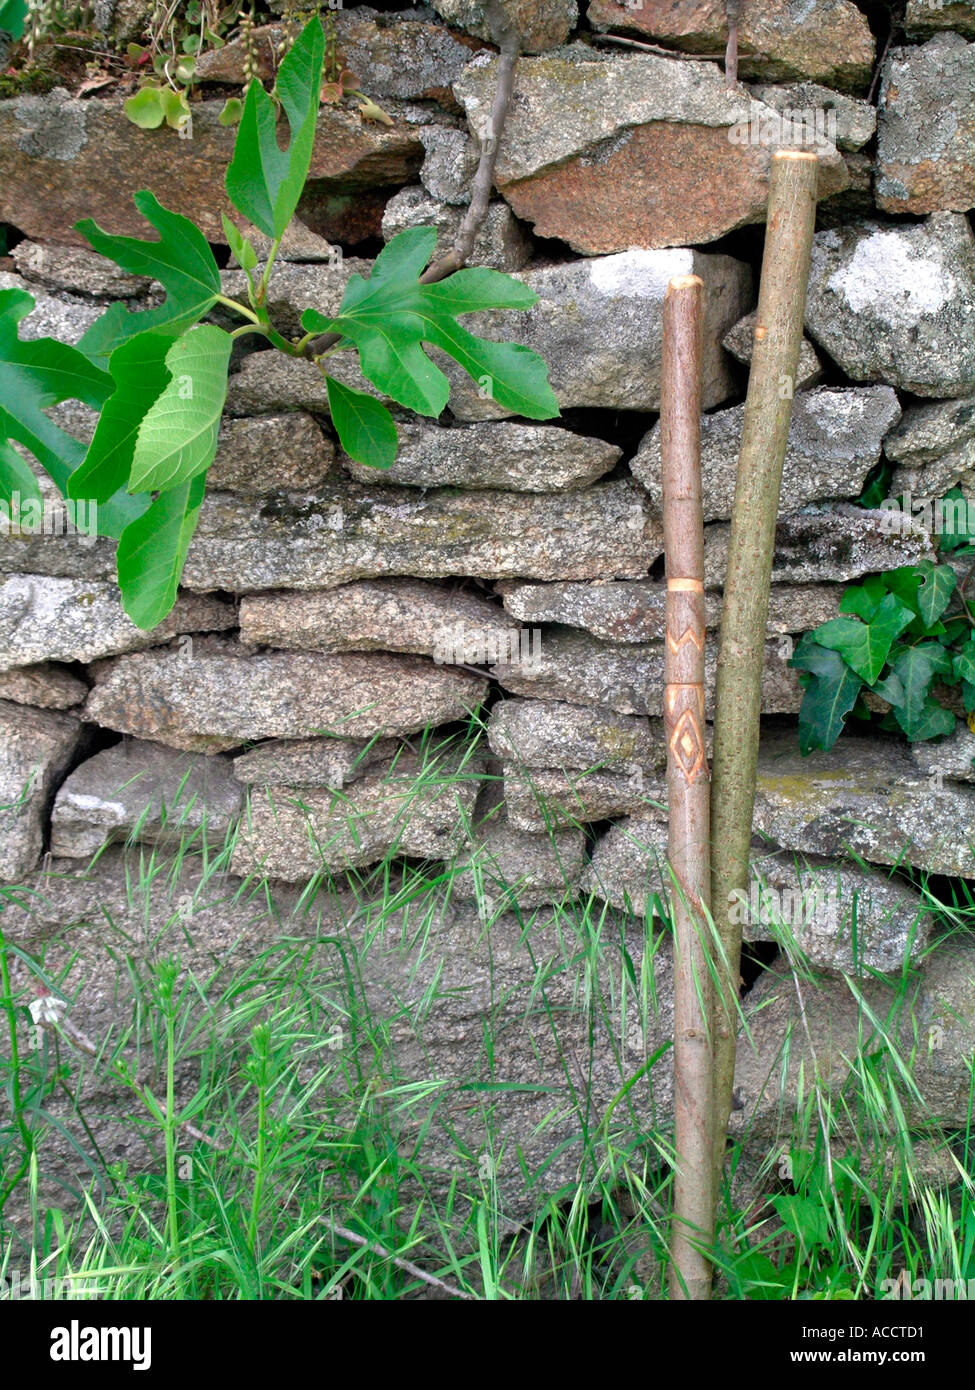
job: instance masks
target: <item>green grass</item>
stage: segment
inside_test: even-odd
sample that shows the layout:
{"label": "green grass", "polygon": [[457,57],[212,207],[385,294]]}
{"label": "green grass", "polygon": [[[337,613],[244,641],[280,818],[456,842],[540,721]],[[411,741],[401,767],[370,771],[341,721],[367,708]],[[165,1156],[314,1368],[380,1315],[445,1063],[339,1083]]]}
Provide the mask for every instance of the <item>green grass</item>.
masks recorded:
{"label": "green grass", "polygon": [[[0,925],[0,1086],[0,1273],[46,1295],[119,1299],[659,1299],[665,1297],[672,1155],[666,1096],[654,1097],[670,1064],[667,1042],[653,1042],[660,969],[671,951],[666,922],[637,923],[570,887],[552,908],[506,911],[488,864],[475,873],[480,911],[452,918],[455,867],[388,857],[371,869],[321,874],[295,889],[226,877],[235,835],[215,850],[201,833],[181,834],[174,809],[174,836],[163,849],[134,843],[104,852],[91,874],[115,867],[120,895],[49,920],[44,900],[74,902],[62,884],[4,891]],[[731,1145],[715,1251],[719,1298],[875,1298],[888,1278],[975,1278],[972,1101],[963,1131],[946,1133],[918,1095],[900,1021],[910,1012],[918,969],[906,963],[879,1015],[862,980],[846,980],[860,1035],[843,1085],[827,1087],[808,1058],[781,1134],[759,1141],[746,1132]],[[970,932],[975,906],[962,884],[943,902],[921,884],[941,936]],[[484,965],[466,981],[441,964],[441,934],[463,922]],[[62,1008],[58,1023],[35,1029],[28,1007],[39,991],[92,1012],[98,1035],[86,1037]],[[441,1075],[450,1046],[433,1041],[438,1019],[452,1007],[473,1065],[469,1076]],[[818,981],[784,925],[780,937],[783,979],[810,1001]],[[503,1119],[517,1105],[536,1134],[536,1171],[527,1171]],[[422,777],[449,796],[438,739],[421,738]],[[765,1084],[777,1095],[800,1031],[785,1037]],[[511,1183],[535,1179],[537,1201],[512,1220]],[[23,912],[32,902],[46,924],[24,947]],[[522,973],[513,975],[504,953],[516,952]],[[528,1040],[512,1053],[512,1028]]]}

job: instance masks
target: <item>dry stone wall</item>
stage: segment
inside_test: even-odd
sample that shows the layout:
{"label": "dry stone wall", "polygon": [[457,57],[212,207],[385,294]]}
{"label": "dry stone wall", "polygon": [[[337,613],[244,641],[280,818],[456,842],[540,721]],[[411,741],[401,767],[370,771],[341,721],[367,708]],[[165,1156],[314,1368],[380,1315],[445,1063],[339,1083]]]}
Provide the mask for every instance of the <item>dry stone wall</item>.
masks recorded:
{"label": "dry stone wall", "polygon": [[[888,736],[844,738],[832,754],[800,758],[794,720],[802,694],[788,660],[798,634],[837,614],[843,582],[933,553],[920,521],[893,535],[855,500],[883,457],[896,463],[893,490],[938,495],[956,484],[975,496],[975,5],[914,0],[885,57],[863,7],[846,0],[744,5],[739,89],[729,94],[713,54],[726,39],[722,5],[505,0],[527,34],[497,168],[496,195],[472,259],[516,273],[540,296],[531,312],[478,314],[477,332],[526,342],[546,358],[564,418],[543,426],[510,419],[450,362],[451,407],[438,422],[399,415],[400,456],[380,475],[345,458],[330,426],[323,383],[312,364],[238,349],[210,487],[172,616],[151,634],[136,630],[121,610],[111,543],[72,531],[50,496],[46,529],[0,540],[0,878],[44,886],[47,906],[26,910],[20,932],[28,947],[50,941],[62,898],[78,922],[93,922],[125,870],[116,848],[88,875],[86,863],[108,841],[166,847],[178,831],[214,847],[236,837],[227,883],[263,875],[283,897],[317,873],[335,881],[391,856],[446,863],[454,877],[433,941],[448,980],[475,993],[442,1013],[433,1062],[400,1038],[406,1067],[478,1065],[456,1039],[473,1035],[485,976],[482,929],[491,922],[513,998],[532,976],[515,915],[537,913],[539,948],[561,949],[551,906],[570,899],[616,914],[638,970],[655,901],[664,896],[663,604],[659,410],[662,303],[671,276],[695,271],[706,283],[703,454],[709,627],[717,636],[770,153],[802,128],[821,143],[821,205],[778,529],[764,678],[755,871],[781,896],[830,882],[836,891],[803,918],[797,941],[820,971],[896,974],[907,959],[931,959],[921,993],[931,1014],[965,954],[929,953],[932,916],[901,867],[973,878],[975,740],[963,723],[944,745],[912,749]],[[427,223],[449,239],[459,222],[489,113],[496,60],[474,0],[442,0],[397,16],[354,5],[337,13],[339,44],[393,125],[366,123],[353,110],[323,107],[301,229],[283,248],[269,307],[286,332],[307,303],[333,312],[352,273],[366,274],[381,238]],[[109,231],[145,235],[130,195],[145,185],[221,242],[222,172],[233,142],[205,85],[188,140],[132,128],[115,99],[58,91],[0,101],[0,219],[15,230],[0,286],[28,289],[37,303],[22,332],[75,342],[113,297],[144,308],[156,291],[85,249],[73,223],[92,215]],[[743,1126],[762,1136],[774,1120],[756,1079],[792,1007],[769,976],[755,1017],[756,1049],[742,1062]],[[623,1066],[667,1036],[666,966],[659,951],[661,1017],[632,1025],[621,990],[614,1073],[596,1076],[608,1104]],[[974,1024],[953,996],[953,1050],[938,1056],[934,1089],[956,1108]],[[534,1026],[507,1004],[511,1079],[539,1079]],[[111,967],[88,929],[74,1003],[83,1031],[93,1026],[92,979]],[[820,1003],[819,1060],[849,1039],[839,984]],[[240,81],[242,55],[231,43],[199,68],[205,84]],[[216,952],[233,931],[224,907],[193,922]],[[531,1153],[533,1112],[501,1107],[508,1132]],[[565,979],[560,1006],[581,1030],[586,992]],[[78,405],[57,408],[59,422],[83,439],[93,422]],[[760,940],[771,931],[761,906],[745,933]],[[598,967],[621,980],[619,956],[607,950]],[[394,989],[402,959],[369,989]],[[654,1115],[666,1118],[667,1089],[659,1076]],[[516,1213],[529,1201],[517,1183],[507,1195]],[[371,390],[348,361],[335,372]],[[240,290],[241,272],[226,268],[227,293]]]}

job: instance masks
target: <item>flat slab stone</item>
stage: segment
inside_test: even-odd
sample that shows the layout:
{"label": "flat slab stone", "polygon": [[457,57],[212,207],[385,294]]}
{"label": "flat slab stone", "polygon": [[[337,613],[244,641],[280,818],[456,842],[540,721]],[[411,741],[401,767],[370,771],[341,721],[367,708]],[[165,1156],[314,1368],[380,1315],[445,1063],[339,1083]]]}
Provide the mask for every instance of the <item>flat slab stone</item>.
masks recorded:
{"label": "flat slab stone", "polygon": [[268,498],[260,508],[232,494],[211,493],[205,501],[183,575],[185,587],[201,590],[323,589],[356,580],[399,575],[422,578],[525,576],[543,578],[642,577],[662,551],[662,527],[649,518],[645,491],[633,480],[622,478],[570,493],[550,495],[485,490],[474,493],[441,488],[421,495],[414,489],[366,488],[354,482],[334,481],[311,495]]}
{"label": "flat slab stone", "polygon": [[[503,579],[495,587],[502,594],[506,610],[523,623],[559,624],[584,629],[603,641],[621,644],[663,641],[665,633],[666,582],[649,580],[537,583]],[[800,633],[838,616],[843,586],[836,584],[780,585],[771,586],[767,635]],[[709,592],[705,597],[707,628],[716,629],[720,622],[721,597]]]}
{"label": "flat slab stone", "polygon": [[975,877],[975,789],[968,786],[924,776],[903,744],[890,739],[869,739],[845,733],[830,754],[815,751],[802,759],[792,731],[777,731],[765,737],[760,748],[754,828],[783,848],[818,854],[853,853],[871,863],[892,865],[906,863],[933,873]]}
{"label": "flat slab stone", "polygon": [[118,587],[98,581],[50,577],[33,574],[12,574],[0,579],[0,671],[50,660],[87,662],[115,654],[157,646],[184,632],[226,631],[237,626],[236,608],[223,600],[183,593],[166,619],[150,633],[136,627],[124,612]]}
{"label": "flat slab stone", "polygon": [[[489,311],[464,317],[469,330],[489,338],[522,343],[539,353],[548,364],[550,381],[560,406],[659,411],[663,300],[671,277],[694,273],[704,280],[706,293],[702,372],[704,409],[712,408],[737,390],[733,372],[720,344],[725,332],[753,306],[751,272],[745,263],[730,257],[685,249],[651,250],[637,249],[520,272],[515,276],[539,294],[538,302],[527,312]],[[451,381],[450,409],[459,420],[500,418],[505,413],[450,360],[441,355],[437,359]]]}
{"label": "flat slab stone", "polygon": [[[719,68],[709,63],[683,63],[652,54],[616,54],[579,46],[541,57],[520,59],[515,74],[513,99],[501,137],[494,183],[518,216],[532,222],[538,236],[559,237],[584,255],[600,255],[640,247],[684,246],[712,241],[735,228],[764,219],[771,157],[779,135],[791,146],[792,132],[775,112],[738,90],[729,92]],[[498,60],[480,54],[454,85],[474,135],[482,144],[489,136]],[[825,197],[848,186],[849,175],[834,146],[824,139],[820,154],[819,196]],[[760,122],[764,138],[751,140],[751,128]],[[680,166],[683,178],[675,182],[669,170]]]}
{"label": "flat slab stone", "polygon": [[[780,510],[792,512],[814,501],[858,495],[868,474],[879,460],[885,434],[901,416],[896,393],[888,386],[848,389],[824,387],[798,392],[794,399],[783,471]],[[703,416],[701,424],[701,460],[704,521],[728,519],[732,513],[745,408],[741,405]],[[660,427],[659,421],[643,440],[631,464],[631,470],[647,489],[656,515],[663,515]]]}
{"label": "flat slab stone", "polygon": [[546,833],[553,829],[573,828],[623,815],[666,817],[667,794],[664,775],[634,764],[628,772],[555,768],[527,768],[522,764],[507,763],[503,767],[505,808],[509,825],[526,832]]}
{"label": "flat slab stone", "polygon": [[0,702],[0,881],[15,882],[36,869],[42,850],[48,804],[55,788],[76,754],[83,736],[83,727],[79,720],[66,713],[38,710],[12,703]]}
{"label": "flat slab stone", "polygon": [[[926,957],[924,970],[913,975],[909,983],[865,980],[859,988],[861,1004],[844,980],[832,978],[802,983],[800,1005],[793,975],[784,964],[760,977],[745,1000],[747,1031],[740,1036],[734,1084],[740,1107],[731,1114],[731,1132],[736,1136],[747,1134],[749,1144],[768,1153],[793,1141],[796,1109],[807,1096],[812,1071],[834,1118],[838,1137],[856,1143],[855,1118],[839,1099],[855,1083],[850,1059],[894,1046],[910,1068],[911,1087],[904,1087],[904,1122],[913,1129],[939,1124],[948,1131],[964,1128],[970,1104],[973,1001],[972,982],[975,977],[975,951],[969,938],[955,936],[938,944]],[[783,1039],[790,1039],[785,1057]]]}
{"label": "flat slab stone", "polygon": [[87,696],[88,686],[65,668],[48,663],[41,663],[37,665],[16,668],[0,673],[0,699],[46,709],[71,709],[83,703]]}
{"label": "flat slab stone", "polygon": [[236,842],[232,863],[233,872],[241,875],[258,874],[298,883],[324,871],[336,872],[372,864],[390,854],[439,859],[451,858],[466,838],[485,770],[482,762],[465,750],[447,748],[425,759],[404,751],[386,769],[367,773],[340,793],[326,788],[269,787],[253,791]]}
{"label": "flat slab stone", "polygon": [[52,815],[51,853],[68,858],[87,858],[109,843],[120,840],[148,844],[222,847],[243,803],[243,787],[233,778],[230,759],[187,754],[140,740],[125,740],[83,762],[59,788]]}
{"label": "flat slab stone", "polygon": [[96,683],[85,708],[85,717],[106,727],[191,751],[222,752],[254,739],[336,734],[345,737],[368,738],[375,734],[408,735],[428,726],[467,717],[483,702],[488,682],[456,667],[438,667],[425,659],[381,653],[348,653],[328,656],[308,653],[278,653],[254,655],[228,644],[228,654],[194,656],[190,661],[176,653],[138,653],[95,665]]}
{"label": "flat slab stone", "polygon": [[659,721],[591,709],[561,701],[542,699],[504,699],[493,707],[488,724],[488,738],[492,752],[506,762],[538,768],[606,769],[631,771],[634,766],[663,768],[666,758]]}
{"label": "flat slab stone", "polygon": [[[744,76],[761,76],[771,81],[805,77],[845,90],[862,88],[869,82],[874,60],[875,45],[866,17],[851,0],[818,0],[814,5],[797,7],[788,0],[762,0],[761,4],[744,4],[739,20],[740,73]],[[691,52],[723,53],[728,35],[727,13],[721,0],[642,0],[637,4],[628,4],[626,0],[590,0],[587,12],[590,24],[598,30],[618,30],[660,40]]]}
{"label": "flat slab stone", "polygon": [[[754,330],[757,320],[757,310],[740,319],[722,339],[722,344],[735,359],[745,364],[750,364],[754,346]],[[811,342],[804,336],[801,343],[795,386],[796,392],[815,384],[822,378],[822,364]]]}
{"label": "flat slab stone", "polygon": [[[565,628],[543,633],[537,651],[503,666],[492,666],[492,673],[502,686],[513,694],[589,706],[600,706],[626,715],[663,715],[664,643],[619,645],[601,642],[588,634]],[[792,643],[768,642],[766,646],[761,706],[766,713],[797,713],[802,695],[796,672],[787,666]],[[709,709],[714,687],[717,658],[717,643],[711,642],[706,651],[706,697]]]}
{"label": "flat slab stone", "polygon": [[335,457],[335,445],[311,416],[301,411],[249,419],[224,419],[220,426],[217,452],[208,472],[207,488],[232,491],[254,496],[264,495],[281,488],[307,492],[322,484],[333,468]]}
{"label": "flat slab stone", "polygon": [[[135,140],[120,98],[74,98],[62,87],[48,94],[23,96],[0,102],[0,220],[10,221],[32,239],[87,246],[74,224],[102,205],[108,182],[113,192],[109,232],[145,238],[149,229],[136,210],[131,195],[149,187],[162,204],[194,220],[211,242],[225,243],[220,213],[234,214],[224,189],[224,175],[233,151],[237,130],[219,124],[223,100],[206,100],[193,103],[193,140],[179,140],[166,128]],[[345,193],[379,185],[402,185],[416,172],[424,154],[415,127],[398,122],[392,127],[361,120],[358,112],[325,105],[319,114],[306,201],[333,191]]]}
{"label": "flat slab stone", "polygon": [[600,439],[584,436],[554,425],[541,426],[507,422],[476,424],[450,429],[422,419],[397,422],[399,445],[396,459],[387,471],[368,468],[341,454],[342,465],[362,484],[426,487],[451,486],[477,490],[492,489],[545,493],[575,490],[592,484],[614,467],[622,456],[622,450]]}
{"label": "flat slab stone", "polygon": [[279,648],[328,652],[351,651],[393,651],[430,655],[439,663],[484,664],[518,648],[519,625],[499,606],[474,594],[415,580],[389,579],[360,581],[328,590],[298,594],[287,592],[245,596],[241,604],[240,627],[241,641]]}
{"label": "flat slab stone", "polygon": [[535,833],[517,829],[508,822],[502,804],[478,825],[471,845],[460,853],[451,865],[451,897],[476,900],[481,917],[487,922],[510,908],[526,911],[551,903],[561,903],[573,896],[585,862],[585,834],[579,827]]}
{"label": "flat slab stone", "polygon": [[[906,962],[918,959],[928,948],[932,919],[920,894],[905,882],[878,870],[847,862],[782,852],[753,853],[749,895],[739,914],[745,941],[777,941],[785,951],[804,958],[817,969],[860,975],[900,972]],[[581,886],[612,905],[640,916],[669,913],[671,880],[667,865],[667,826],[664,820],[630,817],[613,826],[598,843]]]}
{"label": "flat slab stone", "polygon": [[[776,528],[772,576],[774,584],[811,584],[852,579],[871,572],[897,568],[933,554],[930,538],[920,525],[908,518],[894,531],[882,511],[865,509],[846,503],[820,503],[779,518]],[[726,523],[715,523],[705,528],[704,572],[706,589],[722,589],[726,572],[730,526]]]}
{"label": "flat slab stone", "polygon": [[946,29],[970,36],[975,36],[975,0],[907,0],[905,19],[906,32],[910,38],[923,38]]}
{"label": "flat slab stone", "polygon": [[380,738],[364,740],[334,737],[301,739],[271,739],[233,759],[233,774],[243,784],[255,783],[294,787],[328,787],[339,789],[362,776],[379,763],[389,763],[399,747],[396,740]]}

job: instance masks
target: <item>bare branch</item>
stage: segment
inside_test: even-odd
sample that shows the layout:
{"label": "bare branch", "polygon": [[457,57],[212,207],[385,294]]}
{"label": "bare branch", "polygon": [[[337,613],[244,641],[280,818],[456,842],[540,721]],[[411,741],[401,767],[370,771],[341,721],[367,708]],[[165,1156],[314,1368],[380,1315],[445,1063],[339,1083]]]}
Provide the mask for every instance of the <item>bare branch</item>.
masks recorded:
{"label": "bare branch", "polygon": [[437,1288],[451,1297],[469,1301],[477,1301],[474,1295],[449,1284],[440,1278],[425,1271],[411,1261],[396,1255],[377,1242],[373,1241],[339,1224],[332,1223],[332,1231],[341,1238],[390,1261],[395,1265],[430,1286]]}
{"label": "bare branch", "polygon": [[[488,212],[499,146],[512,95],[515,68],[520,48],[520,35],[509,25],[499,0],[486,0],[484,11],[493,39],[499,46],[497,84],[486,137],[483,141],[478,166],[471,184],[471,200],[451,249],[427,268],[419,278],[422,284],[437,283],[464,266],[470,258],[478,234]],[[340,333],[331,332],[319,336],[305,345],[304,356],[315,358],[340,342]]]}

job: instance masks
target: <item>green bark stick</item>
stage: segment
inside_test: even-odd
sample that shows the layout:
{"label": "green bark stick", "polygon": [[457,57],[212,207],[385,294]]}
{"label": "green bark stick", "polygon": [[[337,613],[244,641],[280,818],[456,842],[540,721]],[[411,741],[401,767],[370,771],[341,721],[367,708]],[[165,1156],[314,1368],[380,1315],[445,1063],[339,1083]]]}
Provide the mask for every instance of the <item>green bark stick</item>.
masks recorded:
{"label": "green bark stick", "polygon": [[716,688],[711,803],[711,906],[720,945],[714,1043],[714,1157],[716,1182],[720,1182],[733,1094],[741,943],[741,913],[734,910],[741,895],[747,895],[759,738],[763,662],[776,522],[803,323],[816,204],[818,161],[815,153],[783,149],[772,156],[766,236],[732,521],[722,616]]}

